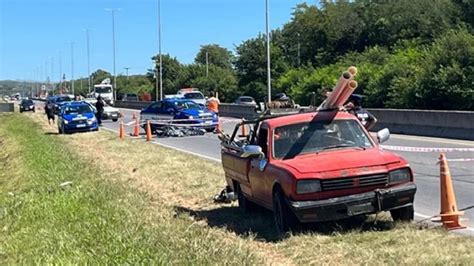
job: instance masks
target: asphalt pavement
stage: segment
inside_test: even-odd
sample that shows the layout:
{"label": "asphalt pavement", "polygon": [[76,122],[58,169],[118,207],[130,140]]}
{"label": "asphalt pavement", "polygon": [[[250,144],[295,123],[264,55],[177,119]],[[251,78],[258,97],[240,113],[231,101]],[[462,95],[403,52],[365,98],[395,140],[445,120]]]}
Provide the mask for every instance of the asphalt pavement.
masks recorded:
{"label": "asphalt pavement", "polygon": [[[415,199],[415,214],[417,220],[425,219],[440,213],[440,200],[439,167],[438,163],[439,152],[421,152],[395,151],[408,160],[415,173],[415,179],[418,189]],[[197,136],[173,138],[158,138],[153,135],[153,143],[161,145],[193,154],[215,161],[220,161],[220,142],[215,134],[208,133],[203,136]],[[469,207],[474,205],[474,161],[449,161],[449,167],[451,172],[458,208],[459,209]],[[474,141],[470,141],[402,135],[391,134],[391,139],[383,145],[389,145],[407,147],[462,148],[474,148]],[[465,211],[463,218],[468,218],[463,222],[468,228],[462,232],[474,235],[474,208]],[[474,158],[474,152],[456,152],[446,152],[447,159],[467,159]],[[230,134],[238,120],[233,118],[222,118],[224,131]],[[121,109],[124,116],[124,124],[131,124],[133,113],[139,114],[139,110]],[[115,132],[119,132],[119,123],[105,120],[102,128]],[[133,131],[132,125],[126,127],[127,134]],[[140,133],[144,134],[142,128]]]}

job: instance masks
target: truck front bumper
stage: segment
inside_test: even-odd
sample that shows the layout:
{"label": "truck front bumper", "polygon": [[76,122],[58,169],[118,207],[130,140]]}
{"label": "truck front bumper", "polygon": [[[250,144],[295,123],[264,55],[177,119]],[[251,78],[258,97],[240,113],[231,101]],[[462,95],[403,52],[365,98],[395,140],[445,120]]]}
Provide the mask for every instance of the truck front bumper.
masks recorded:
{"label": "truck front bumper", "polygon": [[299,220],[301,222],[315,222],[339,220],[353,216],[365,214],[371,214],[383,211],[387,211],[404,207],[413,206],[414,196],[416,192],[416,184],[409,183],[385,189],[380,189],[360,194],[346,196],[314,201],[294,201],[288,200],[288,204]]}

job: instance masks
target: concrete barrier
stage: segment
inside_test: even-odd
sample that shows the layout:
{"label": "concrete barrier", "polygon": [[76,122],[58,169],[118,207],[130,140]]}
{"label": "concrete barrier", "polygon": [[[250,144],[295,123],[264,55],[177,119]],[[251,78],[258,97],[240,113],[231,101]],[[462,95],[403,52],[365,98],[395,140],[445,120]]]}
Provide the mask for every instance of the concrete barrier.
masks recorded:
{"label": "concrete barrier", "polygon": [[453,111],[431,110],[418,110],[396,109],[367,109],[379,120],[374,129],[377,130],[386,127],[393,133],[424,136],[441,137],[461,139],[470,140],[474,140],[474,112],[470,111]]}
{"label": "concrete barrier", "polygon": [[14,103],[0,103],[0,112],[14,112]]}
{"label": "concrete barrier", "polygon": [[[374,129],[375,131],[386,127],[393,133],[426,136],[452,138],[470,140],[474,140],[474,111],[454,111],[432,110],[385,109],[367,109],[379,119]],[[222,103],[219,107],[220,116],[229,117],[251,119],[258,115],[255,106]],[[149,105],[152,102],[129,102],[117,101],[115,106],[120,108],[141,109]]]}

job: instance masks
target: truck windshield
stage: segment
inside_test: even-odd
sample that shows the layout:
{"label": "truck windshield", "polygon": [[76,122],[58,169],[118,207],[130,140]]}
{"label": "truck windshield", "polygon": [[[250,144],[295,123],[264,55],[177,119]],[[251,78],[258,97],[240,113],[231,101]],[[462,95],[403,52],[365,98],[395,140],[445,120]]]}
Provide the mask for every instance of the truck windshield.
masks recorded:
{"label": "truck windshield", "polygon": [[196,92],[190,92],[192,93],[188,93],[184,94],[184,98],[189,99],[204,99],[204,97],[202,93]]}
{"label": "truck windshield", "polygon": [[306,123],[300,123],[279,127],[274,130],[274,157],[282,159],[290,159],[302,154],[315,153],[327,150],[336,149],[358,148],[363,149],[368,148],[373,146],[368,137],[357,122],[353,120],[334,120],[330,121],[317,121]]}
{"label": "truck windshield", "polygon": [[98,93],[111,93],[111,88],[109,87],[95,87],[95,92]]}
{"label": "truck windshield", "polygon": [[92,108],[88,105],[80,105],[76,106],[69,106],[65,107],[64,113],[67,114],[81,114],[90,113],[92,112]]}

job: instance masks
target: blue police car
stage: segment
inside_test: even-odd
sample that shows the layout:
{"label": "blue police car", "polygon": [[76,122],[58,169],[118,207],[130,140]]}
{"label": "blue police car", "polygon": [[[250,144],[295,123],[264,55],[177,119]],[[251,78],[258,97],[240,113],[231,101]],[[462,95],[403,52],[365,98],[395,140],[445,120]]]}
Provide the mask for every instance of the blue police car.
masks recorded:
{"label": "blue police car", "polygon": [[151,120],[159,121],[151,125],[153,132],[162,125],[169,123],[206,129],[208,131],[214,131],[218,123],[218,116],[213,112],[198,104],[191,100],[180,98],[168,98],[153,103],[141,111],[140,116],[142,121]]}
{"label": "blue police car", "polygon": [[96,131],[99,129],[97,121],[95,115],[94,111],[88,103],[84,102],[70,102],[63,105],[59,110],[57,124],[58,122],[58,131],[60,134],[76,132],[91,131]]}

